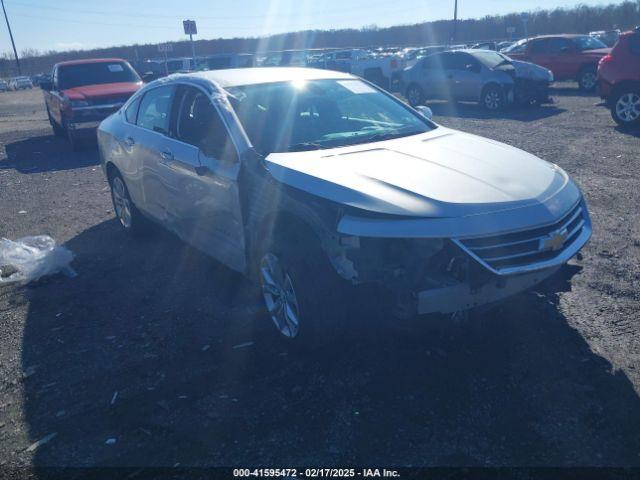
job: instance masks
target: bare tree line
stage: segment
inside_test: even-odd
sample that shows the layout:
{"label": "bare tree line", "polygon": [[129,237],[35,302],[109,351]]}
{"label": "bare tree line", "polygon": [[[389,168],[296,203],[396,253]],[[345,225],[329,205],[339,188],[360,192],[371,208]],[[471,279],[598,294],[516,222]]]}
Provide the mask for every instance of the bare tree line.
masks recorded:
{"label": "bare tree line", "polygon": [[[447,43],[452,41],[452,19],[407,25],[379,28],[373,25],[357,29],[325,30],[311,30],[281,34],[260,38],[239,38],[202,40],[196,41],[196,49],[199,55],[219,53],[235,53],[292,49],[389,46],[405,45],[412,46]],[[552,33],[586,33],[590,31],[617,28],[628,29],[640,24],[640,0],[627,0],[620,3],[597,6],[580,5],[573,8],[561,8],[528,12],[528,36]],[[116,57],[125,58],[135,62],[159,57],[157,44],[144,44],[85,50],[59,52],[53,51],[41,52],[32,48],[21,51],[21,62],[24,74],[32,74],[49,71],[54,63],[66,60],[91,57]],[[491,15],[480,18],[459,21],[455,43],[508,38],[507,27],[515,28],[514,38],[524,37],[523,23],[520,12],[501,15]],[[12,52],[5,52],[0,55],[0,78],[15,75],[16,71]],[[174,56],[190,56],[191,50],[188,41],[172,42]]]}

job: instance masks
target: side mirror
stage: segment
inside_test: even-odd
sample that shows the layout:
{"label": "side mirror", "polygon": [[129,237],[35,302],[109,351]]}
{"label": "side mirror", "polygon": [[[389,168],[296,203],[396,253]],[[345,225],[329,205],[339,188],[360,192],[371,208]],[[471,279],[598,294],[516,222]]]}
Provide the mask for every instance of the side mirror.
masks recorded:
{"label": "side mirror", "polygon": [[415,107],[414,107],[417,112],[424,117],[429,120],[431,120],[433,116],[433,112],[432,111],[429,107],[423,105],[419,105]]}
{"label": "side mirror", "polygon": [[479,71],[479,70],[476,65],[475,65],[472,63],[468,64],[465,67],[467,71],[474,72],[474,73]]}
{"label": "side mirror", "polygon": [[51,81],[46,81],[46,80],[40,82],[40,88],[45,91],[49,91],[53,90],[53,85]]}

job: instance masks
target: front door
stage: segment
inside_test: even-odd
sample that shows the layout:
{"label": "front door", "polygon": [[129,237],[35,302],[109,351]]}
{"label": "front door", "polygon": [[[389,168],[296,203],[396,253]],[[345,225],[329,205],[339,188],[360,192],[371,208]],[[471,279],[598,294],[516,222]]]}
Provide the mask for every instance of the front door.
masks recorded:
{"label": "front door", "polygon": [[196,87],[180,85],[177,90],[172,111],[171,140],[167,149],[162,152],[162,183],[165,189],[164,199],[166,203],[164,207],[168,215],[168,224],[182,239],[234,269],[242,271],[245,267],[244,240],[238,186],[239,161],[237,153],[224,122],[208,94]]}

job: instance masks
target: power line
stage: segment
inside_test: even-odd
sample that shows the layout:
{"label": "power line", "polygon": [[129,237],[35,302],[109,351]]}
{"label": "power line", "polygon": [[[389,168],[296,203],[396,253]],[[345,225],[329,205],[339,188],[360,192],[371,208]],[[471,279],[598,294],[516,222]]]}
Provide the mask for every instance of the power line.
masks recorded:
{"label": "power line", "polygon": [[0,0],[5,18],[10,38],[12,45],[16,63],[19,76],[20,74],[21,76],[21,69],[18,55],[10,25],[8,17],[6,11],[4,3],[4,0]]}
{"label": "power line", "polygon": [[[70,8],[66,8],[57,6],[43,5],[17,0],[11,0],[11,6],[28,7],[65,12],[70,12],[76,14],[102,15],[117,16],[124,16],[128,17],[135,16],[158,18],[174,19],[178,17],[177,15],[166,15],[154,13],[142,12],[131,12],[125,13],[100,10],[90,10]],[[342,16],[345,12],[361,10],[364,8],[368,9],[375,8],[382,6],[389,6],[388,0],[383,2],[378,2],[371,4],[341,8],[339,11],[319,12],[305,12],[305,15],[316,17],[321,16]],[[193,11],[190,15],[185,14],[181,14],[182,17],[193,17],[199,20],[227,20],[264,19],[265,15],[210,16],[193,15]],[[287,17],[291,18],[299,16],[297,15],[278,14],[278,18],[283,18]],[[388,12],[398,12],[397,7]]]}

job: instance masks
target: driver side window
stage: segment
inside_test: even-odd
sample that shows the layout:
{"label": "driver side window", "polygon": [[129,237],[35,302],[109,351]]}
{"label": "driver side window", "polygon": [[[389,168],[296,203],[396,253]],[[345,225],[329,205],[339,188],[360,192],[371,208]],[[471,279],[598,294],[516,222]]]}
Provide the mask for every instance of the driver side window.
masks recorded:
{"label": "driver side window", "polygon": [[235,148],[229,135],[227,129],[218,112],[207,95],[199,89],[192,87],[181,86],[176,98],[176,119],[174,129],[174,138],[197,147],[208,157],[223,160],[229,160],[235,158]]}

